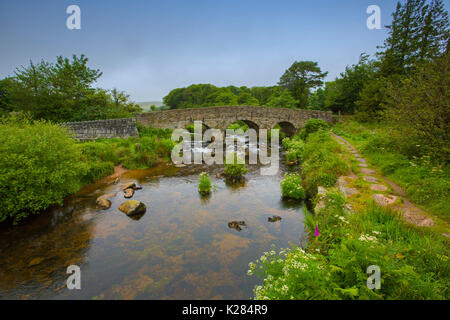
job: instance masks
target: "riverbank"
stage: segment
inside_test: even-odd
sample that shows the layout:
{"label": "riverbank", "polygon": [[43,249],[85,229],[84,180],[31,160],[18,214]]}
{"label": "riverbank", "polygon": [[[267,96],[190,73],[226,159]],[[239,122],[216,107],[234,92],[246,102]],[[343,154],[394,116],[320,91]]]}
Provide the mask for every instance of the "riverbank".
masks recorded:
{"label": "riverbank", "polygon": [[114,173],[115,169],[119,165],[125,169],[145,169],[170,160],[170,154],[174,144],[171,140],[171,130],[167,130],[147,128],[139,128],[140,137],[127,138],[101,139],[93,141],[79,142],[75,140],[65,127],[46,121],[35,121],[19,118],[12,117],[0,119],[0,222],[17,224],[30,215],[39,214],[53,205],[62,205],[64,198],[79,191],[82,187],[100,180]]}
{"label": "riverbank", "polygon": [[[329,131],[323,130],[307,136],[302,155],[308,160],[308,152],[316,153],[316,159],[329,159],[329,161],[319,162],[315,171],[309,179],[319,181],[314,177],[329,176],[328,185],[324,187],[319,183],[318,194],[314,197],[315,213],[307,215],[305,222],[308,235],[308,245],[303,248],[295,246],[291,249],[269,252],[250,265],[249,274],[260,276],[264,280],[254,289],[255,299],[448,299],[449,272],[448,259],[448,238],[442,235],[441,228],[417,226],[407,222],[394,206],[380,206],[371,195],[376,192],[370,187],[373,183],[364,178],[366,174],[359,176],[359,168],[365,169],[366,165],[361,161],[357,161],[345,144],[339,145]],[[370,289],[366,281],[371,274],[367,274],[369,266],[377,266],[381,272],[380,289]],[[333,175],[330,168],[337,167],[329,164],[338,161],[334,156],[345,162],[348,166],[347,172]],[[335,185],[330,186],[332,180],[336,181]],[[306,174],[302,173],[304,179],[308,178]]]}

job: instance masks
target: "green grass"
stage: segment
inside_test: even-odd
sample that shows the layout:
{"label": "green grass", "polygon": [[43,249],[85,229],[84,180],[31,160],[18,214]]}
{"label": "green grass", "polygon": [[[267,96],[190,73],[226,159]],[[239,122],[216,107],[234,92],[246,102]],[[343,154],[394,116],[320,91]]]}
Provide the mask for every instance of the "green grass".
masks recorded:
{"label": "green grass", "polygon": [[198,189],[199,193],[203,195],[206,195],[211,193],[211,187],[212,189],[211,182],[210,178],[208,174],[209,173],[203,172],[199,175],[199,180]]}
{"label": "green grass", "polygon": [[421,206],[430,213],[438,216],[448,223],[450,220],[450,202],[448,196],[450,193],[450,170],[449,165],[433,163],[431,156],[421,152],[421,145],[416,145],[411,141],[402,141],[397,138],[393,138],[389,127],[381,124],[361,124],[350,120],[336,125],[332,130],[337,134],[351,141],[358,149],[362,155],[368,159],[371,164],[380,169],[382,174],[388,177],[402,187],[411,201]]}
{"label": "green grass", "polygon": [[[355,212],[347,209],[345,196],[333,186],[338,176],[345,174],[348,170],[348,164],[337,155],[342,151],[328,131],[319,130],[307,136],[302,155],[303,161],[302,174],[306,179],[315,182],[306,184],[313,190],[318,185],[330,187],[325,197],[321,196],[324,205],[313,214],[306,213],[305,222],[308,244],[304,249],[294,244],[290,249],[274,250],[266,253],[259,259],[249,264],[248,275],[260,277],[261,283],[254,288],[254,299],[291,299],[295,300],[318,299],[353,299],[357,300],[398,299],[430,299],[449,300],[448,288],[450,283],[449,240],[434,230],[407,224],[399,213],[379,206],[371,199],[367,199]],[[369,266],[379,266],[381,274],[381,289],[370,289],[367,285]],[[313,197],[313,202],[317,202],[319,197]],[[315,233],[317,227],[319,233],[317,237]]]}
{"label": "green grass", "polygon": [[111,174],[114,170],[114,165],[121,164],[128,169],[146,169],[154,166],[159,162],[168,161],[174,144],[171,140],[171,130],[167,129],[156,129],[149,127],[139,128],[140,137],[104,139],[98,139],[94,141],[80,142],[78,145],[82,153],[82,158],[89,166],[89,171],[83,178],[83,182],[87,184]]}
{"label": "green grass", "polygon": [[[426,229],[408,225],[394,212],[378,206],[372,202],[361,212],[350,214],[344,207],[345,199],[339,191],[332,189],[327,194],[325,208],[314,214],[307,216],[306,223],[309,241],[307,249],[303,250],[297,246],[277,252],[272,250],[250,265],[249,274],[263,277],[262,285],[256,286],[254,291],[256,299],[437,299],[447,300],[449,296],[448,289],[450,283],[448,256],[448,240]],[[381,288],[372,290],[367,287],[367,268],[373,264],[381,269]],[[317,225],[320,234],[317,238],[314,234]]]}

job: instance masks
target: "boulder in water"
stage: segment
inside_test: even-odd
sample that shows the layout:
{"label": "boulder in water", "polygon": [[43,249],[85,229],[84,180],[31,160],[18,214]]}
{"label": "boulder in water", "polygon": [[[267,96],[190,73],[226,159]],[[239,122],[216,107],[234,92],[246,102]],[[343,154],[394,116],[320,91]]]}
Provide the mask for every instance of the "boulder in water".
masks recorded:
{"label": "boulder in water", "polygon": [[126,201],[120,205],[118,209],[129,216],[133,215],[144,214],[146,210],[146,206],[142,202],[135,200],[128,200]]}

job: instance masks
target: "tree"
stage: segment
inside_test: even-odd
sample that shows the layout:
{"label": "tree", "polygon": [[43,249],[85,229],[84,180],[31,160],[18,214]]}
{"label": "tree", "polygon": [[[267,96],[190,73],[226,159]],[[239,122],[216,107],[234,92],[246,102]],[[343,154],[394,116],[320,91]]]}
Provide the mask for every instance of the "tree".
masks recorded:
{"label": "tree", "polygon": [[393,20],[391,25],[387,26],[389,30],[389,35],[381,48],[383,51],[377,53],[381,61],[381,66],[380,68],[382,75],[386,77],[397,74],[403,75],[411,71],[414,67],[423,62],[434,58],[442,54],[445,50],[448,43],[449,35],[449,22],[448,13],[444,8],[442,0],[408,0],[403,4],[398,1],[396,10],[393,14]]}
{"label": "tree", "polygon": [[294,99],[288,90],[283,90],[278,93],[278,94],[271,96],[266,105],[267,107],[276,108],[296,108],[298,105],[298,101]]}
{"label": "tree", "polygon": [[214,105],[217,106],[224,106],[237,105],[238,103],[237,96],[235,95],[230,91],[223,91],[215,98]]}
{"label": "tree", "polygon": [[8,77],[1,80],[0,81],[0,117],[7,114],[12,111],[13,111],[13,108],[11,100],[11,89],[14,84],[14,79],[10,77]]}
{"label": "tree", "polygon": [[309,101],[308,105],[309,109],[316,110],[326,110],[325,101],[325,90],[322,88],[318,88],[317,90],[310,95]]}
{"label": "tree", "polygon": [[376,72],[375,62],[369,59],[369,55],[363,53],[360,56],[358,63],[351,66],[347,66],[345,72],[341,73],[339,78],[338,78],[333,82],[327,83],[325,91],[326,95],[325,102],[325,106],[334,112],[340,112],[350,114],[354,113],[357,108],[356,101],[360,99],[360,94],[364,87],[373,77]]}
{"label": "tree", "polygon": [[310,93],[310,89],[312,89],[323,85],[323,80],[328,73],[329,72],[322,72],[317,62],[307,61],[303,61],[297,62],[296,60],[292,65],[281,77],[279,82],[279,86],[290,91],[294,99],[298,100],[298,108],[306,108],[308,103],[308,98]]}
{"label": "tree", "polygon": [[28,66],[16,69],[15,76],[8,80],[2,80],[2,84],[8,83],[7,94],[0,95],[0,105],[6,104],[10,106],[8,111],[29,112],[34,119],[44,119],[59,122],[89,120],[124,117],[132,116],[134,112],[141,111],[140,107],[129,101],[129,96],[123,92],[113,89],[110,94],[105,90],[92,87],[102,73],[97,69],[87,67],[88,59],[83,55],[79,56],[73,55],[72,60],[59,56],[55,64],[43,61],[36,64],[31,61]]}
{"label": "tree", "polygon": [[387,118],[398,131],[401,140],[419,147],[422,151],[422,155],[426,154],[447,164],[450,157],[450,132],[449,128],[450,118],[450,93],[449,89],[450,85],[450,53],[446,53],[441,57],[437,58],[435,62],[427,62],[420,66],[414,74],[404,78],[399,83],[391,82],[387,87],[387,99],[388,105],[387,112],[388,116]]}
{"label": "tree", "polygon": [[238,106],[239,105],[248,105],[257,106],[260,104],[259,101],[248,92],[241,92],[237,97]]}

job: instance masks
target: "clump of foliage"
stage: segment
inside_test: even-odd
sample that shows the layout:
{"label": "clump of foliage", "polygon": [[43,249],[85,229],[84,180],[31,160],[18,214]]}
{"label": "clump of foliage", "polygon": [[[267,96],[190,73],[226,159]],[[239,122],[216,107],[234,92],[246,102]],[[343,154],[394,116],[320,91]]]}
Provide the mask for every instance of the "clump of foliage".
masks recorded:
{"label": "clump of foliage", "polygon": [[[325,207],[314,215],[307,215],[306,224],[310,241],[306,250],[296,246],[289,249],[283,249],[278,252],[274,249],[266,253],[258,260],[249,264],[248,275],[257,275],[263,279],[262,283],[254,288],[255,299],[290,299],[294,300],[313,299],[348,299],[355,300],[378,299],[437,299],[448,300],[448,267],[449,251],[445,238],[425,229],[405,224],[399,215],[389,210],[378,206],[373,203],[357,214],[349,214],[344,207],[345,199],[341,193],[332,189],[327,194]],[[367,287],[367,267],[375,265],[381,269],[381,288],[372,290]],[[320,231],[320,236],[316,237],[314,233],[316,225]]]}
{"label": "clump of foliage", "polygon": [[330,126],[324,120],[318,119],[310,119],[306,121],[305,125],[300,131],[298,134],[301,139],[306,140],[307,137],[311,134],[320,130],[324,130],[328,128]]}
{"label": "clump of foliage", "polygon": [[[238,181],[242,179],[243,177],[248,171],[246,167],[245,161],[243,159],[239,159],[237,153],[235,152],[231,152],[233,153],[228,154],[226,158],[226,161],[224,173],[225,173],[226,177],[232,181]],[[243,163],[238,163],[241,162]]]}
{"label": "clump of foliage", "polygon": [[293,174],[286,174],[283,179],[280,183],[282,196],[286,198],[292,199],[299,200],[305,199],[305,192],[302,186],[302,181],[300,175],[295,173],[291,173]]}
{"label": "clump of foliage", "polygon": [[63,127],[44,121],[19,120],[15,118],[4,119],[3,118],[0,124],[0,222],[10,217],[15,223],[28,216],[39,212],[54,204],[61,204],[66,195],[76,192],[81,186],[80,178],[86,174],[88,167],[82,160],[81,153],[76,143]]}
{"label": "clump of foliage", "polygon": [[303,160],[302,171],[303,183],[308,199],[314,198],[317,193],[318,186],[329,187],[333,186],[336,182],[338,177],[347,173],[349,169],[349,167],[347,163],[336,154],[340,149],[339,144],[334,140],[332,138],[329,132],[320,130],[310,135],[309,135],[306,141],[303,154]]}
{"label": "clump of foliage", "polygon": [[241,131],[246,132],[249,128],[249,127],[245,122],[241,121],[237,121],[229,125],[227,129],[232,130],[243,130]]}
{"label": "clump of foliage", "polygon": [[297,108],[299,104],[299,101],[294,98],[288,90],[281,90],[276,94],[272,95],[267,102],[266,106],[268,107],[275,108]]}
{"label": "clump of foliage", "polygon": [[387,115],[390,125],[394,128],[396,133],[406,141],[414,141],[415,144],[421,146],[423,152],[428,154],[440,162],[447,162],[450,157],[450,133],[449,129],[450,117],[450,52],[433,62],[429,62],[418,68],[414,74],[403,79],[399,85],[390,84],[387,90],[388,102]]}
{"label": "clump of foliage", "polygon": [[289,138],[284,138],[282,141],[283,146],[287,152],[286,153],[286,161],[290,163],[301,163],[303,159],[304,148],[305,144],[303,140],[301,139],[300,135],[294,135],[293,137]]}
{"label": "clump of foliage", "polygon": [[208,173],[204,172],[202,172],[199,176],[199,180],[198,189],[199,193],[203,195],[206,195],[211,193],[211,181],[209,176]]}
{"label": "clump of foliage", "polygon": [[84,183],[89,183],[105,176],[113,172],[114,165],[121,164],[128,169],[146,169],[154,166],[159,162],[168,161],[174,144],[171,139],[171,129],[157,129],[149,127],[139,127],[140,137],[132,137],[124,139],[120,138],[106,139],[99,139],[95,141],[80,142],[79,147],[82,152],[83,159],[90,164],[88,173],[84,178]]}

